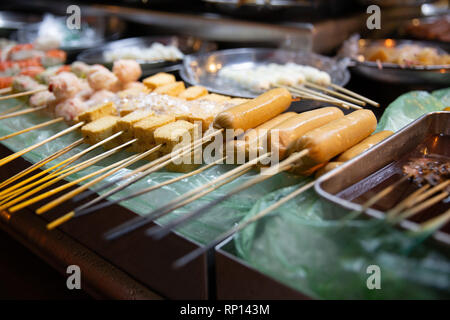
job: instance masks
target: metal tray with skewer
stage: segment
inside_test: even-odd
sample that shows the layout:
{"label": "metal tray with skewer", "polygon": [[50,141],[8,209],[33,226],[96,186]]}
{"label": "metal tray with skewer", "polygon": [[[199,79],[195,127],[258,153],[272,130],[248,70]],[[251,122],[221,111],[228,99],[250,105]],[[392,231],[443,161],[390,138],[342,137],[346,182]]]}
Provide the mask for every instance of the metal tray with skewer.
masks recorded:
{"label": "metal tray with skewer", "polygon": [[312,53],[297,52],[277,49],[261,48],[241,48],[239,49],[233,49],[217,51],[201,54],[194,54],[185,57],[180,74],[184,81],[193,85],[200,85],[206,87],[209,91],[221,94],[245,98],[253,98],[262,93],[246,89],[231,81],[227,81],[220,77],[218,73],[221,68],[229,66],[243,70],[248,70],[257,65],[263,64],[274,63],[285,64],[289,62],[315,67],[330,74],[333,83],[343,87],[350,80],[350,74],[345,65],[339,63],[335,60],[327,57]]}
{"label": "metal tray with skewer", "polygon": [[[423,116],[405,127],[374,147],[319,178],[315,185],[316,192],[322,197],[344,208],[358,212],[364,212],[371,217],[383,219],[386,213],[418,188],[414,183],[408,180],[396,187],[394,191],[390,193],[369,208],[364,209],[364,203],[375,194],[398,181],[405,176],[402,167],[411,158],[432,153],[441,156],[450,157],[450,112],[433,112]],[[422,222],[433,218],[448,211],[450,207],[448,197],[442,201],[428,208],[409,219],[401,220],[400,226],[408,230],[418,230]],[[450,230],[448,220],[442,229],[434,232],[433,237],[440,242],[450,246]]]}

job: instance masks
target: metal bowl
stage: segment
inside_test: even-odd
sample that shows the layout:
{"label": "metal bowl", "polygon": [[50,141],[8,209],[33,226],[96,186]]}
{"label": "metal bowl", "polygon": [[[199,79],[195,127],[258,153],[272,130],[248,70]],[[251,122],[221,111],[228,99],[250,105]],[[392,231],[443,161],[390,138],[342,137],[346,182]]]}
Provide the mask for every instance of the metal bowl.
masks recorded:
{"label": "metal bowl", "polygon": [[[110,68],[113,62],[107,61],[104,58],[104,52],[108,50],[119,48],[135,46],[140,47],[148,47],[157,42],[167,45],[174,45],[185,54],[189,54],[199,52],[205,52],[213,50],[216,48],[214,43],[204,41],[194,37],[186,36],[154,36],[152,37],[143,37],[129,38],[112,42],[99,47],[87,50],[78,55],[77,60],[90,64],[102,64]],[[143,71],[143,75],[148,75],[156,72],[161,69],[168,71],[175,70],[179,68],[181,64],[181,60],[174,61],[156,60],[151,61],[139,60],[138,61]]]}
{"label": "metal bowl", "polygon": [[264,48],[244,48],[240,49],[234,49],[211,52],[212,53],[190,55],[184,58],[183,69],[179,72],[184,81],[193,85],[200,85],[206,87],[209,91],[221,94],[245,98],[253,98],[263,92],[254,92],[242,87],[231,81],[223,79],[218,76],[218,71],[225,66],[235,66],[245,70],[260,64],[275,63],[284,64],[290,62],[312,66],[329,73],[333,83],[343,86],[349,81],[350,75],[345,66],[330,58],[316,54]]}
{"label": "metal bowl", "polygon": [[[450,84],[450,65],[431,65],[427,66],[421,65],[402,66],[394,63],[379,63],[371,61],[361,61],[356,57],[351,57],[352,61],[351,66],[353,71],[369,78],[384,82],[399,84],[431,84],[447,86]],[[377,40],[361,39],[358,43],[359,49],[376,44],[384,44],[387,39]],[[420,41],[406,40],[395,40],[396,45],[413,44],[423,46],[429,46],[431,45]],[[441,48],[435,47],[440,51],[444,53],[446,51]]]}
{"label": "metal bowl", "polygon": [[38,22],[42,20],[42,16],[38,14],[28,14],[6,11],[0,11],[0,37],[9,38],[13,32],[18,30],[28,24]]}
{"label": "metal bowl", "polygon": [[[126,25],[124,21],[115,16],[100,16],[82,15],[81,24],[82,22],[82,28],[87,25],[92,29],[94,36],[89,41],[85,41],[80,37],[80,41],[74,42],[69,45],[64,45],[60,47],[60,49],[66,51],[70,60],[71,60],[84,50],[96,47],[106,42],[106,41],[118,39],[124,31]],[[28,24],[19,29],[17,33],[17,38],[20,43],[29,43],[34,41],[37,37],[41,22],[38,23]],[[57,19],[64,21],[65,17],[57,17]],[[82,32],[77,30],[72,30],[73,33]]]}

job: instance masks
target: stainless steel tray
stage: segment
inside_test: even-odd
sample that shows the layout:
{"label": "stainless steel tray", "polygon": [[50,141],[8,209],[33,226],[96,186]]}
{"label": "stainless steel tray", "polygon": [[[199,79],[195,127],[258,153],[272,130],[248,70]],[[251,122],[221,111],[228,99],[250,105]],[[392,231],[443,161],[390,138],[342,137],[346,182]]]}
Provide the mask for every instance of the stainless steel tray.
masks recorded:
{"label": "stainless steel tray", "polygon": [[[216,45],[211,42],[207,42],[191,36],[153,36],[151,37],[138,37],[119,40],[111,42],[102,46],[84,51],[78,55],[77,60],[85,62],[89,64],[102,64],[108,67],[112,67],[112,62],[105,61],[103,54],[105,50],[132,46],[147,47],[156,42],[166,45],[174,45],[185,54],[190,54],[200,52],[207,52],[216,49]],[[176,61],[154,60],[156,61],[137,61],[140,63],[144,76],[151,74],[160,69],[180,65],[182,61],[180,60]]]}
{"label": "stainless steel tray", "polygon": [[[412,151],[431,134],[439,134],[450,135],[450,112],[433,112],[423,116],[402,129],[372,148],[318,179],[315,185],[315,189],[318,194],[329,201],[347,209],[361,211],[363,206],[348,199],[342,192],[354,185],[358,183],[358,193],[362,194],[385,181],[390,177],[399,172],[392,165],[403,156]],[[433,234],[435,239],[450,246],[450,235],[442,231],[438,231]],[[366,212],[369,216],[377,218],[383,218],[385,214],[381,211],[370,207]],[[408,220],[404,220],[400,225],[404,228],[410,230],[417,230],[418,224]],[[375,174],[384,168],[383,176]],[[352,198],[357,198],[355,193]],[[371,177],[374,179],[365,179]]]}
{"label": "stainless steel tray", "polygon": [[253,98],[263,92],[254,92],[244,88],[231,81],[224,80],[218,76],[218,71],[225,66],[234,66],[244,69],[249,69],[258,64],[275,63],[283,64],[289,62],[313,66],[330,74],[333,83],[343,86],[350,80],[350,74],[344,65],[339,63],[335,60],[327,57],[312,53],[297,52],[264,48],[243,48],[218,51],[204,54],[197,54],[186,56],[180,74],[184,81],[193,85],[200,85],[206,87],[209,91],[222,94],[246,98]]}

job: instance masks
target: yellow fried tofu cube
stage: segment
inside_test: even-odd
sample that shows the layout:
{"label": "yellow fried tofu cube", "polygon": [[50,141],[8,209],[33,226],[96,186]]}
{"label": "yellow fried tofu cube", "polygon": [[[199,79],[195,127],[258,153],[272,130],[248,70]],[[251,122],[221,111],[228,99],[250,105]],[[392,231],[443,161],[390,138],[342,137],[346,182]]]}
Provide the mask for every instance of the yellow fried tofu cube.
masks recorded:
{"label": "yellow fried tofu cube", "polygon": [[91,122],[108,115],[115,115],[117,114],[117,110],[115,104],[112,102],[106,102],[108,103],[101,104],[94,107],[90,108],[87,110],[78,115],[78,120],[81,121],[88,123]]}
{"label": "yellow fried tofu cube", "polygon": [[153,90],[158,87],[166,85],[172,83],[174,83],[176,80],[174,75],[167,73],[160,72],[152,76],[148,77],[143,80],[143,83],[151,90]]}
{"label": "yellow fried tofu cube", "polygon": [[166,153],[172,152],[172,151],[180,142],[184,145],[190,144],[193,140],[195,126],[191,123],[183,120],[179,120],[162,126],[155,130],[154,134],[155,144],[162,144],[161,152]]}
{"label": "yellow fried tofu cube", "polygon": [[188,100],[192,100],[197,99],[208,94],[208,92],[206,88],[201,86],[191,86],[181,93],[178,97],[184,99]]}
{"label": "yellow fried tofu cube", "polygon": [[183,81],[177,81],[179,82],[170,83],[156,88],[153,92],[159,94],[165,94],[171,96],[177,96],[182,93],[185,89],[185,85]]}
{"label": "yellow fried tofu cube", "polygon": [[125,142],[134,138],[134,132],[133,125],[143,119],[153,116],[154,112],[150,110],[139,109],[130,113],[123,117],[118,120],[116,125],[115,132],[123,131],[121,137],[121,141]]}
{"label": "yellow fried tofu cube", "polygon": [[124,117],[129,114],[137,110],[138,108],[136,106],[132,105],[126,105],[122,107],[121,107],[119,111],[119,113],[121,117]]}
{"label": "yellow fried tofu cube", "polygon": [[232,99],[228,96],[227,96],[211,93],[213,94],[208,94],[199,98],[199,100],[206,100],[216,102],[222,102]]}
{"label": "yellow fried tofu cube", "polygon": [[[99,142],[109,137],[114,134],[114,130],[116,126],[117,122],[120,118],[116,116],[105,116],[87,124],[82,127],[81,130],[83,136],[86,140],[86,142],[90,144],[94,144]],[[117,145],[117,142],[111,142],[106,143],[105,147],[109,148]]]}
{"label": "yellow fried tofu cube", "polygon": [[202,128],[202,132],[204,132],[209,128],[211,124],[214,120],[214,116],[210,114],[200,114],[196,113],[194,114],[190,114],[187,120],[188,121],[194,124],[199,123],[201,123]]}
{"label": "yellow fried tofu cube", "polygon": [[150,145],[155,144],[154,131],[158,128],[162,126],[175,121],[175,117],[167,115],[157,115],[142,120],[134,124],[133,128],[135,137],[137,138],[139,143],[146,145]]}

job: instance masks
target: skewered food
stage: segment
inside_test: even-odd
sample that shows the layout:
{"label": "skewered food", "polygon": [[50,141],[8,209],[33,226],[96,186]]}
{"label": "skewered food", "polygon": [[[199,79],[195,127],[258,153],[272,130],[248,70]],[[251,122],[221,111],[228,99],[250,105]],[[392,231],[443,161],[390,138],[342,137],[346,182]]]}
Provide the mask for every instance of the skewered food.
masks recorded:
{"label": "skewered food", "polygon": [[322,166],[334,157],[355,145],[370,135],[375,130],[377,123],[376,117],[371,110],[357,110],[341,118],[335,120],[323,126],[308,132],[299,139],[296,146],[296,150],[308,150],[308,154],[302,159],[302,163],[296,167],[295,172],[301,172],[317,166]]}
{"label": "skewered food", "polygon": [[369,61],[378,61],[382,63],[391,63],[403,66],[408,66],[421,65],[425,66],[432,65],[446,65],[450,64],[450,55],[445,53],[440,53],[437,48],[411,44],[407,44],[396,46],[394,40],[387,39],[394,42],[388,46],[380,44],[368,46],[367,48],[362,49],[360,60],[365,59]]}
{"label": "skewered food", "polygon": [[158,87],[172,83],[176,82],[175,76],[171,74],[161,72],[154,75],[146,78],[143,80],[143,84],[147,86],[150,90],[152,90]]}
{"label": "skewered food", "polygon": [[225,79],[233,81],[246,88],[255,91],[267,90],[279,84],[284,85],[293,86],[302,84],[306,81],[312,82],[321,85],[327,86],[332,82],[329,74],[316,68],[293,63],[289,63],[282,65],[274,63],[272,63],[265,65],[259,65],[250,69],[239,69],[233,66],[228,66],[220,69],[219,76]]}
{"label": "skewered food", "polygon": [[156,42],[147,48],[143,48],[135,46],[112,49],[104,52],[104,56],[105,60],[110,62],[115,61],[119,59],[131,59],[143,61],[153,61],[160,60],[173,61],[182,59],[184,55],[176,46],[172,45],[164,45],[160,43]]}
{"label": "skewered food", "polygon": [[[343,111],[335,107],[325,107],[327,108],[322,108],[297,114],[278,125],[275,129],[271,129],[268,136],[270,142],[269,144],[271,151],[277,151],[281,160],[289,153],[291,153],[298,139],[308,132],[316,128],[318,128],[334,120],[344,117]],[[273,139],[274,135],[273,135],[275,131],[277,139]]]}
{"label": "skewered food", "polygon": [[114,62],[113,67],[113,72],[122,83],[124,84],[137,81],[142,75],[142,71],[140,66],[137,62],[133,60],[128,60],[122,59]]}
{"label": "skewered food", "polygon": [[153,92],[159,94],[165,94],[171,96],[177,96],[182,93],[185,89],[185,87],[184,82],[180,81],[176,81],[178,82],[171,83],[157,87]]}
{"label": "skewered food", "polygon": [[373,134],[356,145],[346,151],[340,155],[337,159],[338,162],[344,162],[355,157],[388,137],[393,134],[393,132],[388,130],[384,130],[386,131],[381,131],[377,133]]}
{"label": "skewered food", "polygon": [[83,84],[82,80],[74,75],[73,73],[64,72],[50,78],[49,85],[49,91],[53,93],[57,99],[66,99],[74,97],[78,93],[82,90],[86,88]]}
{"label": "skewered food", "polygon": [[83,136],[89,144],[94,144],[101,141],[114,134],[114,130],[116,126],[117,122],[120,118],[116,116],[105,116],[87,124],[82,127],[81,130]]}
{"label": "skewered food", "polygon": [[277,88],[266,92],[256,98],[244,103],[228,109],[218,114],[215,119],[213,124],[215,128],[219,128],[232,129],[236,130],[240,129],[244,131],[255,127],[271,119],[286,110],[290,106],[292,98],[290,92],[283,88]]}
{"label": "skewered food", "polygon": [[197,99],[208,94],[208,93],[207,89],[201,86],[191,86],[179,94],[178,97],[184,99],[188,100],[192,100]]}

